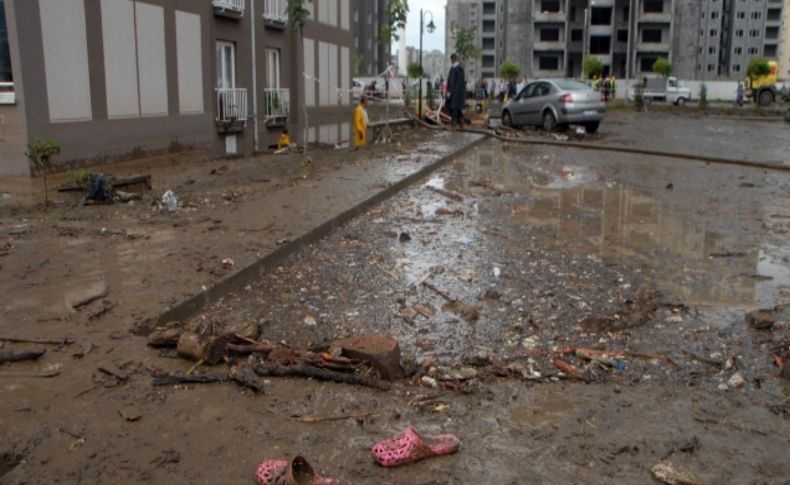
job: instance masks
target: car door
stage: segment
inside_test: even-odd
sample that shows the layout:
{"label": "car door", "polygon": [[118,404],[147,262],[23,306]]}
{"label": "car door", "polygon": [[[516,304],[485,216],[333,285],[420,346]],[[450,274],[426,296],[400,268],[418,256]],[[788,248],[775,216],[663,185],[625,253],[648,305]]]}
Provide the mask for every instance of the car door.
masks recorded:
{"label": "car door", "polygon": [[538,126],[543,124],[542,113],[544,108],[550,101],[552,84],[544,81],[541,81],[537,83],[530,102],[529,117],[528,124]]}
{"label": "car door", "polygon": [[529,114],[529,101],[534,91],[538,84],[537,81],[529,84],[517,95],[512,104],[513,106],[512,112],[514,123],[517,125],[521,125],[528,124]]}

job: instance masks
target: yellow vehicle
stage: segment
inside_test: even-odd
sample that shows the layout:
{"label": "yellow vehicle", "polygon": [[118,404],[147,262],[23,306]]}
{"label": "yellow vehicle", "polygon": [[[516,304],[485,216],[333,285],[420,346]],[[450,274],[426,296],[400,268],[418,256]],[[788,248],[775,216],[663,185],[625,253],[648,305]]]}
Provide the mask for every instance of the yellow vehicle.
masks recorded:
{"label": "yellow vehicle", "polygon": [[774,61],[769,61],[770,73],[766,75],[753,77],[747,76],[745,83],[747,97],[750,97],[761,106],[769,106],[775,101],[777,97],[785,95],[786,93],[778,91],[776,86],[778,71],[778,64]]}

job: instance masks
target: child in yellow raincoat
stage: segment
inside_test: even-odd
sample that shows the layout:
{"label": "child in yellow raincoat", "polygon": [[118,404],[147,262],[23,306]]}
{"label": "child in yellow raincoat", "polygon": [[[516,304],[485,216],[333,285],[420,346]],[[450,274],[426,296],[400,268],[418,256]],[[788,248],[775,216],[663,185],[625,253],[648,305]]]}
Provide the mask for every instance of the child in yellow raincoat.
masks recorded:
{"label": "child in yellow raincoat", "polygon": [[292,143],[287,128],[284,128],[279,139],[277,149],[281,149],[289,147]]}
{"label": "child in yellow raincoat", "polygon": [[356,108],[354,114],[354,145],[358,148],[365,145],[366,141],[368,118],[366,109],[367,105],[367,98],[363,96],[360,100],[359,104]]}

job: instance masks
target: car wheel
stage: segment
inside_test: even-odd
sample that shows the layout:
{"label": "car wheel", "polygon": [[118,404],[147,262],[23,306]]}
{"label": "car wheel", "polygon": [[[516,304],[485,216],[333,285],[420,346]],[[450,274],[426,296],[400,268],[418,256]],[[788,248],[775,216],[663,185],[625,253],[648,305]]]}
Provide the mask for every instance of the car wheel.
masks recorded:
{"label": "car wheel", "polygon": [[502,115],[502,124],[507,127],[512,127],[512,119],[511,115],[509,111],[504,111]]}
{"label": "car wheel", "polygon": [[759,94],[758,102],[760,106],[767,106],[771,105],[774,101],[774,96],[771,91],[765,90]]}
{"label": "car wheel", "polygon": [[585,124],[585,129],[588,134],[591,134],[596,133],[600,125],[600,122],[596,121],[597,122],[590,122]]}
{"label": "car wheel", "polygon": [[555,115],[550,111],[546,111],[543,116],[543,126],[544,130],[548,132],[552,132],[556,130],[558,125],[557,126],[557,121]]}
{"label": "car wheel", "polygon": [[686,103],[686,99],[684,98],[678,98],[675,105],[683,107]]}

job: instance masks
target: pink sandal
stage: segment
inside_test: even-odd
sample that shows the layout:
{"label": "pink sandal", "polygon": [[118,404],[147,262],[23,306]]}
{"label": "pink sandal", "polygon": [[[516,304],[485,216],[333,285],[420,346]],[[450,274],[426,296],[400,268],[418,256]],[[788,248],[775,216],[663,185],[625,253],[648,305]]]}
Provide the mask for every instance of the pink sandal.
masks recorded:
{"label": "pink sandal", "polygon": [[373,446],[372,451],[375,459],[382,467],[395,467],[419,461],[430,457],[446,455],[454,453],[459,449],[460,443],[459,438],[452,434],[443,434],[429,437],[427,442],[412,428],[407,428],[396,438],[379,442]]}
{"label": "pink sandal", "polygon": [[307,461],[303,456],[296,456],[290,463],[282,460],[265,460],[258,467],[256,474],[257,481],[259,485],[331,485],[339,483],[331,478],[320,476]]}

